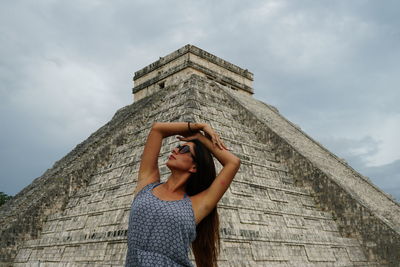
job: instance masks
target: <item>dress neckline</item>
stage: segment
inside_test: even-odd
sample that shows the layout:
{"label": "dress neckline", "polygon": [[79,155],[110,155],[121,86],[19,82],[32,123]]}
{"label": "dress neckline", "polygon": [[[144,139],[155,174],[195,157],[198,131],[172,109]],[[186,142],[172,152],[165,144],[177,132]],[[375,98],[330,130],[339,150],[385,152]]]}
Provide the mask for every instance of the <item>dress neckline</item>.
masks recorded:
{"label": "dress neckline", "polygon": [[153,189],[156,187],[162,184],[164,184],[163,182],[159,182],[158,184],[153,185],[150,189],[150,194],[155,198],[160,201],[167,202],[175,202],[182,201],[188,198],[188,195],[185,193],[183,198],[178,200],[165,200],[161,199],[155,195],[154,196]]}

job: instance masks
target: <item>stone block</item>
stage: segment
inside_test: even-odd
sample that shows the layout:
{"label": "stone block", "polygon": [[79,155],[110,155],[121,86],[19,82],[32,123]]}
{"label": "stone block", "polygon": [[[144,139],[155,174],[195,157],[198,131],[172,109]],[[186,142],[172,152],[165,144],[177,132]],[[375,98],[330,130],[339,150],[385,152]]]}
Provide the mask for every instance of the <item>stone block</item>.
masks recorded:
{"label": "stone block", "polygon": [[289,260],[287,248],[284,244],[279,243],[267,242],[252,242],[251,245],[251,250],[253,255],[253,259],[256,261],[285,261]]}
{"label": "stone block", "polygon": [[83,229],[86,224],[86,219],[87,221],[88,216],[84,215],[82,216],[77,216],[73,217],[66,223],[66,227],[65,230],[72,230]]}
{"label": "stone block", "polygon": [[341,263],[349,265],[351,265],[351,262],[349,256],[345,247],[332,247],[336,259],[336,263]]}
{"label": "stone block", "polygon": [[124,262],[126,257],[127,247],[125,242],[120,242],[118,243],[107,243],[107,245],[104,258],[104,263],[109,265],[120,264]]}
{"label": "stone block", "polygon": [[305,250],[304,245],[288,244],[286,244],[287,254],[288,252],[288,258],[291,263],[291,266],[302,266],[298,263],[300,262],[303,264],[308,263],[307,255]]}
{"label": "stone block", "polygon": [[79,245],[76,245],[72,246],[67,246],[65,247],[63,252],[61,261],[64,262],[73,262],[77,259],[74,257],[80,254],[79,250],[81,250],[80,246]]}
{"label": "stone block", "polygon": [[254,193],[254,190],[247,184],[236,182],[233,181],[230,186],[230,190],[232,193],[232,194],[244,196],[249,197],[253,197]]}
{"label": "stone block", "polygon": [[353,247],[346,247],[347,252],[351,261],[356,262],[366,262],[367,260],[367,259],[363,250],[359,247],[355,247],[357,246]]}
{"label": "stone block", "polygon": [[32,249],[25,248],[27,249],[21,249],[19,250],[17,255],[14,261],[17,262],[26,262],[29,258],[32,252]]}
{"label": "stone block", "polygon": [[284,191],[272,189],[268,189],[267,191],[268,191],[269,198],[274,201],[283,202],[288,202],[288,199],[286,193]]}
{"label": "stone block", "polygon": [[336,222],[332,220],[321,220],[322,228],[322,229],[326,231],[337,232],[339,231],[338,226]]}
{"label": "stone block", "polygon": [[322,230],[322,228],[321,221],[318,219],[306,218],[304,219],[305,227],[309,229]]}
{"label": "stone block", "polygon": [[109,225],[118,224],[122,221],[123,217],[126,213],[127,212],[121,209],[119,209],[117,210],[105,211],[101,216],[98,221],[98,226],[104,226]]}
{"label": "stone block", "polygon": [[236,242],[232,241],[232,242],[227,241],[223,241],[222,243],[221,241],[221,250],[222,252],[218,260],[233,262],[237,260],[241,260],[244,258],[249,257],[247,256],[252,254],[251,249],[249,243],[245,242]]}
{"label": "stone block", "polygon": [[56,246],[53,246],[49,247],[45,247],[42,252],[41,260],[48,261],[59,261],[61,260],[64,249],[64,247]]}
{"label": "stone block", "polygon": [[283,217],[287,227],[300,228],[306,228],[304,220],[304,218],[302,217],[290,215],[283,215]]}
{"label": "stone block", "polygon": [[42,253],[44,249],[39,247],[40,248],[36,248],[32,249],[31,255],[30,255],[29,259],[29,263],[36,262],[37,262],[42,259],[43,253]]}
{"label": "stone block", "polygon": [[315,246],[310,245],[306,245],[305,248],[308,259],[312,262],[335,262],[336,260],[335,256],[331,247],[327,247],[314,245]]}
{"label": "stone block", "polygon": [[271,221],[271,217],[269,215],[259,211],[254,211],[250,210],[240,209],[238,213],[240,218],[240,223],[254,224],[269,225]]}
{"label": "stone block", "polygon": [[50,233],[56,231],[58,222],[56,221],[48,221],[44,224],[43,228],[42,233]]}

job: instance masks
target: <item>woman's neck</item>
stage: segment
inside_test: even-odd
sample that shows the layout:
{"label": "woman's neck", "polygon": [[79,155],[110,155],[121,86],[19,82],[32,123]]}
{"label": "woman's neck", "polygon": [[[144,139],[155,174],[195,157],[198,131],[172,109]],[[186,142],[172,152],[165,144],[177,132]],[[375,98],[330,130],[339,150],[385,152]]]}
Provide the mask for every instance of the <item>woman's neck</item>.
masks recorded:
{"label": "woman's neck", "polygon": [[190,173],[182,173],[172,172],[170,176],[168,178],[165,184],[165,189],[169,192],[173,194],[180,193],[186,193],[185,189],[186,183],[190,176]]}

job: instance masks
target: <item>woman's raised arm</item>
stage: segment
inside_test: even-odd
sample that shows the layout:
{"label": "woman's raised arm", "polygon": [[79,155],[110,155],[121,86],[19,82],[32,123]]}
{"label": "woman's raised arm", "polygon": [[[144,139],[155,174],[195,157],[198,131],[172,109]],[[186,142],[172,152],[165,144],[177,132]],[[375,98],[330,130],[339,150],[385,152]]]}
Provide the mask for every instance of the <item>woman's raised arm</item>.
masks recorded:
{"label": "woman's raised arm", "polygon": [[239,169],[241,162],[239,158],[226,149],[220,147],[226,147],[212,128],[208,129],[206,127],[203,131],[207,131],[213,138],[211,140],[199,132],[195,135],[187,138],[178,138],[182,141],[186,141],[195,138],[201,141],[203,145],[205,145],[223,166],[222,170],[218,174],[210,187],[194,196],[191,197],[196,216],[196,223],[198,223],[212,211],[229,187]]}

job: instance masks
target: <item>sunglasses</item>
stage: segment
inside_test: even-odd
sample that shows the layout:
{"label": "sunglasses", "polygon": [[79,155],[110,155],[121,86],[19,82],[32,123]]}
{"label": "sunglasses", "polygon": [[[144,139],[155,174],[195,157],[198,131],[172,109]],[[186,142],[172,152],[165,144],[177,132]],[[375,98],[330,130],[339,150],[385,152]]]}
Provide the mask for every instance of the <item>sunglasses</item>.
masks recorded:
{"label": "sunglasses", "polygon": [[178,148],[178,152],[181,154],[188,153],[190,153],[194,160],[195,158],[195,157],[190,151],[190,146],[188,145],[179,145],[175,147]]}

